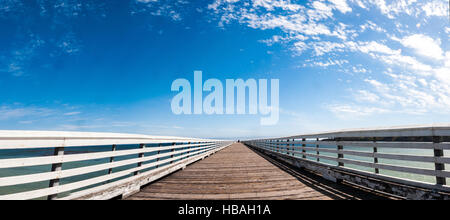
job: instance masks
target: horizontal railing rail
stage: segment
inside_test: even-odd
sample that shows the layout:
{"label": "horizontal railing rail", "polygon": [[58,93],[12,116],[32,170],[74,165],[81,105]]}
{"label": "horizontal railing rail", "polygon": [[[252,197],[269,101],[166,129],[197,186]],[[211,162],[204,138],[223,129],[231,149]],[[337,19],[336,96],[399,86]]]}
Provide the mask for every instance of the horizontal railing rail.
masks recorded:
{"label": "horizontal railing rail", "polygon": [[450,178],[450,170],[445,169],[446,164],[450,164],[450,159],[443,154],[450,149],[450,126],[441,125],[439,126],[424,126],[368,129],[350,130],[320,133],[293,136],[278,138],[259,139],[243,141],[247,145],[264,151],[289,157],[299,161],[321,165],[329,168],[337,168],[344,171],[352,172],[380,179],[412,186],[419,186],[424,188],[441,192],[450,192],[450,188],[447,183],[447,179]]}
{"label": "horizontal railing rail", "polygon": [[[209,155],[230,145],[231,141],[188,138],[106,133],[63,132],[21,131],[0,131],[0,200],[11,199],[38,199],[42,198],[53,199],[61,199],[94,198],[109,199],[116,196],[130,194],[138,190],[140,186],[172,172]],[[54,155],[40,155],[50,151]],[[36,183],[36,186],[28,187],[20,187]],[[120,187],[128,184],[134,187]],[[28,171],[24,173],[18,172],[24,170]],[[144,178],[144,181],[136,181]]]}

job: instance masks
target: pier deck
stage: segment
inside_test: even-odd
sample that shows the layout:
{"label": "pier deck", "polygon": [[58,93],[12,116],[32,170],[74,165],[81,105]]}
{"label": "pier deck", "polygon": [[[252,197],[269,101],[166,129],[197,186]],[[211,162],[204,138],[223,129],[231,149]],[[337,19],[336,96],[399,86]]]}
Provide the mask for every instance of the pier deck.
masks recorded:
{"label": "pier deck", "polygon": [[345,184],[337,184],[305,171],[294,169],[276,161],[251,149],[240,143],[236,143],[203,160],[195,163],[187,167],[145,187],[139,192],[126,199],[133,200],[177,199],[184,200],[215,199],[276,199],[295,199],[322,200],[345,199],[387,199],[384,196]]}

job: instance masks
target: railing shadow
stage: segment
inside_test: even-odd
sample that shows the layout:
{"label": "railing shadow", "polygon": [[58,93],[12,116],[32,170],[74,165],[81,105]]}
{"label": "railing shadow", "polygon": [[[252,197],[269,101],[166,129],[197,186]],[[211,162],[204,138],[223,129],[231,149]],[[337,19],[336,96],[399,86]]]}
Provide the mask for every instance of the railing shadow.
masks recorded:
{"label": "railing shadow", "polygon": [[294,177],[299,181],[305,185],[336,200],[383,200],[396,199],[386,195],[378,193],[372,190],[367,189],[346,183],[336,183],[325,179],[311,172],[304,170],[300,169],[289,164],[284,163],[277,160],[268,155],[254,149],[254,148],[247,146],[251,150],[268,161],[287,173]]}

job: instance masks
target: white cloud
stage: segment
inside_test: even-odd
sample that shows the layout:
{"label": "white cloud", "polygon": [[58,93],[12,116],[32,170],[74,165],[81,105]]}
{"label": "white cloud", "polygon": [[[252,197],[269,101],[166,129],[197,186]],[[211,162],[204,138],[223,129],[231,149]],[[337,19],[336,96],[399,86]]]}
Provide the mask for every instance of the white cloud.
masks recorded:
{"label": "white cloud", "polygon": [[79,40],[78,40],[73,32],[68,32],[68,33],[64,35],[65,36],[61,38],[57,44],[57,46],[63,54],[71,55],[78,54],[81,50],[81,44]]}
{"label": "white cloud", "polygon": [[344,41],[348,39],[349,37],[352,38],[358,36],[358,35],[355,30],[349,29],[348,28],[349,26],[343,23],[339,22],[338,26],[337,24],[336,26],[334,32],[333,30],[333,35]]}
{"label": "white cloud", "polygon": [[355,98],[357,101],[364,102],[376,103],[380,101],[380,100],[379,96],[373,93],[366,90],[360,90],[355,94]]}
{"label": "white cloud", "polygon": [[170,1],[164,0],[135,0],[137,1],[132,1],[131,5],[131,9],[130,13],[133,15],[143,13],[147,13],[154,16],[158,16],[169,17],[174,21],[178,21],[182,20],[182,12],[186,7],[188,3],[187,1],[183,0]]}
{"label": "white cloud", "polygon": [[354,4],[355,2],[357,6],[358,5],[360,8],[367,9],[367,6],[360,0],[351,0]]}
{"label": "white cloud", "polygon": [[371,21],[367,21],[365,24],[361,25],[360,24],[361,32],[363,32],[367,30],[372,30],[378,32],[388,32],[383,28],[382,28],[373,22]]}
{"label": "white cloud", "polygon": [[10,55],[6,57],[3,61],[7,65],[3,69],[4,72],[7,72],[14,76],[18,76],[17,77],[25,75],[29,64],[33,58],[37,56],[37,50],[45,45],[45,41],[32,34],[28,37],[32,38],[28,42],[24,43],[23,47],[12,50]]}
{"label": "white cloud", "polygon": [[298,55],[302,54],[303,52],[304,51],[308,49],[307,45],[303,42],[301,41],[297,41],[299,42],[295,42],[294,45],[293,49],[296,53]]}
{"label": "white cloud", "polygon": [[156,2],[159,0],[136,0],[137,2],[144,3]]}
{"label": "white cloud", "polygon": [[68,112],[63,114],[66,116],[72,116],[81,114],[81,112]]}
{"label": "white cloud", "polygon": [[382,13],[388,17],[388,18],[393,19],[397,17],[397,16],[401,14],[412,15],[416,13],[418,8],[417,5],[417,0],[408,0],[394,1],[390,1],[388,5],[385,0],[377,0],[375,1],[365,1],[368,3],[376,5]]}
{"label": "white cloud", "polygon": [[[448,16],[448,0],[433,0],[429,1],[407,0],[403,0],[391,1],[390,0],[388,4],[385,0],[375,0],[377,1],[364,0],[365,5],[371,4],[375,5],[379,9],[381,13],[387,16],[388,18],[393,19],[397,18],[399,15],[404,14],[411,16],[419,16],[417,15],[423,13],[427,16],[435,16],[444,17]],[[357,4],[361,3],[360,6],[364,8],[364,4],[360,0],[356,0]]]}
{"label": "white cloud", "polygon": [[320,42],[316,42],[312,44],[312,46],[316,56],[321,56],[332,51],[342,51],[345,47],[345,45],[344,44],[326,41],[322,41]]}
{"label": "white cloud", "polygon": [[383,44],[373,41],[369,42],[361,42],[359,46],[358,47],[359,50],[364,53],[379,53],[391,55],[399,55],[401,51],[402,50],[394,50]]}
{"label": "white cloud", "polygon": [[[297,11],[305,7],[302,6],[297,4],[290,3],[292,2],[289,0],[253,0],[253,3],[254,7],[263,7],[268,10],[271,11],[275,10],[276,8],[280,8],[284,10],[293,11]],[[233,1],[231,2],[235,2],[237,1]]]}
{"label": "white cloud", "polygon": [[433,69],[432,67],[426,64],[424,64],[420,62],[415,58],[414,57],[397,54],[398,55],[380,56],[374,56],[377,58],[381,60],[387,64],[394,66],[400,66],[406,69],[412,70],[413,71],[418,74],[423,75],[429,75],[429,74]]}
{"label": "white cloud", "polygon": [[450,51],[447,51],[445,54],[445,67],[450,67]]}
{"label": "white cloud", "polygon": [[435,0],[431,2],[428,2],[422,6],[423,11],[424,11],[427,16],[441,16],[443,17],[448,16],[449,5],[448,1],[444,0]]}
{"label": "white cloud", "polygon": [[389,113],[390,111],[387,109],[382,108],[378,107],[368,107],[352,104],[335,104],[327,106],[328,110],[329,110],[341,118],[352,118],[356,117],[367,116],[375,114]]}
{"label": "white cloud", "polygon": [[347,60],[335,60],[329,59],[325,61],[316,61],[310,62],[307,64],[302,65],[305,66],[313,67],[317,66],[321,67],[336,66],[341,66],[345,64],[347,64],[350,62]]}
{"label": "white cloud", "polygon": [[[329,0],[310,1],[302,7],[297,7],[293,10],[277,6],[291,1],[256,1],[258,6],[254,6],[252,1],[233,1],[229,3],[223,0],[217,0],[215,13],[227,18],[228,23],[235,20],[244,25],[261,30],[276,30],[276,35],[262,42],[271,45],[277,43],[285,45],[297,55],[312,56],[304,61],[303,66],[329,68],[350,74],[364,76],[361,83],[356,77],[348,85],[367,86],[352,93],[352,103],[344,103],[328,106],[334,113],[365,115],[397,112],[398,113],[422,114],[429,112],[450,112],[447,108],[450,104],[450,53],[447,46],[449,37],[440,33],[450,33],[450,28],[445,27],[442,31],[430,31],[434,25],[441,28],[442,24],[436,24],[437,19],[426,18],[425,16],[438,16],[443,14],[442,3],[449,3],[444,0],[421,1],[413,0],[386,1],[356,0],[339,1]],[[417,24],[421,24],[418,32]]]}
{"label": "white cloud", "polygon": [[407,47],[411,48],[415,50],[417,54],[424,56],[429,57],[436,59],[443,59],[443,52],[440,46],[441,42],[439,39],[434,39],[428,36],[421,34],[415,34],[410,36],[404,37],[401,41],[401,43],[406,47]]}
{"label": "white cloud", "polygon": [[46,108],[34,107],[27,107],[12,105],[10,106],[6,105],[2,105],[4,106],[0,106],[0,120],[5,120],[21,118],[26,117],[43,117],[51,115],[54,111],[50,109]]}
{"label": "white cloud", "polygon": [[309,18],[316,21],[328,18],[333,16],[332,8],[328,5],[322,2],[318,1],[314,1],[312,4],[312,9],[309,9],[307,12],[309,16]]}
{"label": "white cloud", "polygon": [[353,72],[356,73],[365,73],[370,72],[365,68],[360,68],[353,66],[352,69]]}
{"label": "white cloud", "polygon": [[347,0],[328,0],[333,3],[335,8],[340,11],[340,12],[345,14],[345,13],[353,11],[351,10],[353,9],[349,7],[346,1]]}

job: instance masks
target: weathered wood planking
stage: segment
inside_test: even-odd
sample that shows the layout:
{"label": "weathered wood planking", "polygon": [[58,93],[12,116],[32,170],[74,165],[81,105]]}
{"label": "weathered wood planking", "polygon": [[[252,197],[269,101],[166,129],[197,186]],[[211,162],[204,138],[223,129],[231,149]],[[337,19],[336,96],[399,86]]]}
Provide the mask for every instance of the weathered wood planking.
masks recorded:
{"label": "weathered wood planking", "polygon": [[315,200],[346,199],[385,199],[385,197],[367,192],[345,185],[333,183],[310,174],[297,171],[275,161],[267,161],[271,158],[266,158],[243,145],[244,144],[237,143],[225,149],[202,161],[196,163],[179,172],[175,173],[144,188],[140,192],[126,198],[132,200],[178,199],[195,199],[246,199],[311,199]]}

